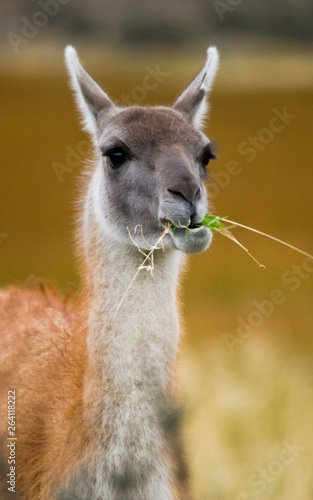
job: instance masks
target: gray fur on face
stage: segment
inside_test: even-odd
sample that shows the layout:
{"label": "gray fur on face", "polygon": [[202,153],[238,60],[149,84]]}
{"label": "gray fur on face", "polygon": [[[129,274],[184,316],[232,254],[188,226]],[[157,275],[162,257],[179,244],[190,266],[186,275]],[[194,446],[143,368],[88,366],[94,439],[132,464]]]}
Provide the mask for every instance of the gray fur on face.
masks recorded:
{"label": "gray fur on face", "polygon": [[[195,129],[176,112],[168,108],[147,108],[131,107],[116,114],[104,131],[100,140],[100,148],[105,154],[102,160],[103,179],[105,194],[103,198],[103,213],[113,238],[117,233],[128,238],[127,227],[129,228],[136,243],[145,248],[148,241],[152,246],[158,239],[168,221],[176,227],[199,223],[204,217],[207,207],[206,192],[204,184],[205,172],[201,159],[203,152],[209,141],[201,132]],[[207,247],[211,239],[210,232],[203,229],[200,234],[190,234],[190,238],[185,239],[185,230],[183,237],[185,244],[181,244],[181,230],[174,235],[167,235],[164,241],[166,246],[178,248],[188,253],[200,252]],[[111,167],[107,152],[115,148],[124,150],[128,159],[118,168]],[[141,231],[135,231],[139,225],[142,231],[146,243],[140,235]]]}

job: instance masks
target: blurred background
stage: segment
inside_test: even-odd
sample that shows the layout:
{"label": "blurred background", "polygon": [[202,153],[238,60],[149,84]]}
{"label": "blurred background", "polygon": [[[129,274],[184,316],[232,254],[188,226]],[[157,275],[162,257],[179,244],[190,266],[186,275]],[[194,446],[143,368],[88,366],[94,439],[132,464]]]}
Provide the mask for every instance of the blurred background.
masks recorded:
{"label": "blurred background", "polygon": [[[212,212],[272,234],[313,254],[313,156],[312,133],[313,91],[313,4],[311,0],[274,0],[268,3],[257,0],[153,0],[147,1],[75,0],[2,0],[0,7],[0,94],[1,102],[0,233],[1,285],[29,282],[31,276],[54,279],[63,292],[73,283],[79,287],[79,278],[73,256],[73,226],[75,187],[90,145],[88,137],[81,132],[63,61],[63,47],[69,43],[75,45],[86,68],[119,104],[171,104],[193,78],[205,60],[206,46],[217,45],[221,56],[220,70],[210,98],[210,117],[205,131],[216,146],[218,159],[211,166],[210,192]],[[313,499],[313,310],[313,261],[255,234],[236,228],[236,236],[267,268],[261,270],[239,247],[217,234],[211,247],[205,254],[190,258],[182,289],[182,310],[186,330],[179,358],[180,396],[185,409],[184,426],[195,500],[235,499],[308,500]]]}

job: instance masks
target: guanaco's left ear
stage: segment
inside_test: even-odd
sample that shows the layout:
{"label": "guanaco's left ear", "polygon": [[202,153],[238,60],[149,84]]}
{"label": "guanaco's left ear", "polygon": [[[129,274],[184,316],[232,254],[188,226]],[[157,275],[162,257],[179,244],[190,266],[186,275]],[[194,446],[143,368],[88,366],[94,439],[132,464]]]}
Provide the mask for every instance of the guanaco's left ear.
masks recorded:
{"label": "guanaco's left ear", "polygon": [[71,46],[67,46],[65,50],[65,58],[68,70],[70,75],[72,87],[76,97],[76,101],[81,114],[84,127],[86,131],[90,133],[95,145],[100,136],[103,128],[110,118],[115,114],[118,109],[113,103],[108,96],[84,69],[79,60],[75,49]]}
{"label": "guanaco's left ear", "polygon": [[209,47],[207,51],[207,60],[205,65],[202,70],[194,80],[178,99],[175,103],[173,108],[182,114],[188,122],[192,123],[195,127],[200,128],[202,125],[202,120],[204,119],[207,109],[207,104],[206,100],[207,94],[211,87],[214,78],[218,68],[219,55],[216,47]]}

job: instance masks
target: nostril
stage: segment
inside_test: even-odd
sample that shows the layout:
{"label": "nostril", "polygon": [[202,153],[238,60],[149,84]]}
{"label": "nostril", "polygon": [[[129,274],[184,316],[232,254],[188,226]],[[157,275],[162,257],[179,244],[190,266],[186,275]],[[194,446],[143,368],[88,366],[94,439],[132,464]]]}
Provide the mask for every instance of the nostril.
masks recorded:
{"label": "nostril", "polygon": [[167,189],[168,192],[174,197],[187,202],[192,208],[192,210],[195,210],[194,204],[201,198],[201,191],[199,187],[192,198],[190,198],[184,195],[186,194],[184,194],[179,191],[176,191],[171,189]]}
{"label": "nostril", "polygon": [[201,192],[200,188],[198,188],[195,194],[194,199],[195,201],[199,201],[199,200],[201,196]]}
{"label": "nostril", "polygon": [[189,195],[186,194],[176,190],[168,189],[167,190],[171,195],[182,200],[186,201],[191,204],[192,204],[195,202],[199,201],[199,200],[201,196],[201,192],[200,187],[194,192],[196,193],[189,193]]}
{"label": "nostril", "polygon": [[167,191],[175,197],[177,197],[184,200],[185,201],[189,201],[187,200],[186,200],[185,196],[181,193],[180,192],[169,189]]}
{"label": "nostril", "polygon": [[194,198],[194,201],[189,201],[185,196],[183,193],[171,189],[167,189],[168,192],[175,198],[181,201],[184,201],[185,203],[188,207],[189,216],[191,220],[195,218],[197,214],[196,204],[197,200],[197,196],[198,197],[200,193],[200,189],[198,189]]}

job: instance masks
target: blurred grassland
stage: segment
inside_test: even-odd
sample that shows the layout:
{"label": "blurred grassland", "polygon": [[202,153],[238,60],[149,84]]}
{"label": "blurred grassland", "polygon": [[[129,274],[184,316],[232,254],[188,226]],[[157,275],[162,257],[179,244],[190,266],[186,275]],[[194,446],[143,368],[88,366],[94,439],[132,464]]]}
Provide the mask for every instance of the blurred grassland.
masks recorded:
{"label": "blurred grassland", "polygon": [[[186,334],[181,349],[178,372],[182,401],[185,407],[184,426],[192,469],[192,480],[196,500],[223,499],[309,500],[313,498],[313,311],[313,273],[303,271],[304,257],[259,236],[236,229],[236,235],[267,268],[261,271],[238,247],[217,234],[211,247],[205,254],[191,258],[184,276],[181,297]],[[212,201],[216,213],[270,233],[313,253],[312,220],[313,157],[312,138],[313,78],[312,53],[292,54],[273,50],[265,54],[237,53],[234,46],[231,53],[222,52],[221,69],[212,93],[208,135],[216,145],[218,160],[211,165],[212,179],[234,159],[242,171],[231,179]],[[0,55],[1,136],[2,142],[0,196],[0,233],[8,235],[0,240],[1,269],[0,280],[3,285],[13,282],[25,282],[30,275],[55,278],[63,290],[70,281],[78,282],[72,251],[73,207],[76,180],[81,167],[77,166],[59,181],[52,167],[53,162],[65,163],[68,147],[75,149],[86,137],[80,130],[62,59],[61,49],[56,51],[35,46],[14,58]],[[95,49],[79,51],[86,67],[113,98],[121,100],[122,94],[131,94],[135,86],[141,86],[148,66],[169,73],[154,91],[148,91],[143,104],[170,104],[189,82],[203,61],[206,53],[176,53],[170,50],[134,53],[104,51]],[[239,144],[269,126],[275,108],[282,112],[284,107],[295,116],[250,162],[238,150]],[[225,334],[237,335],[239,317],[247,322],[257,303],[269,300],[274,289],[280,289],[285,300],[261,319],[260,325],[251,329],[246,339],[229,349],[225,342]],[[287,443],[295,442],[305,449],[288,465],[271,467]],[[262,493],[248,482],[252,473],[266,485]],[[302,273],[296,290],[294,278],[299,269]],[[258,476],[265,467],[267,471],[266,480]]]}

